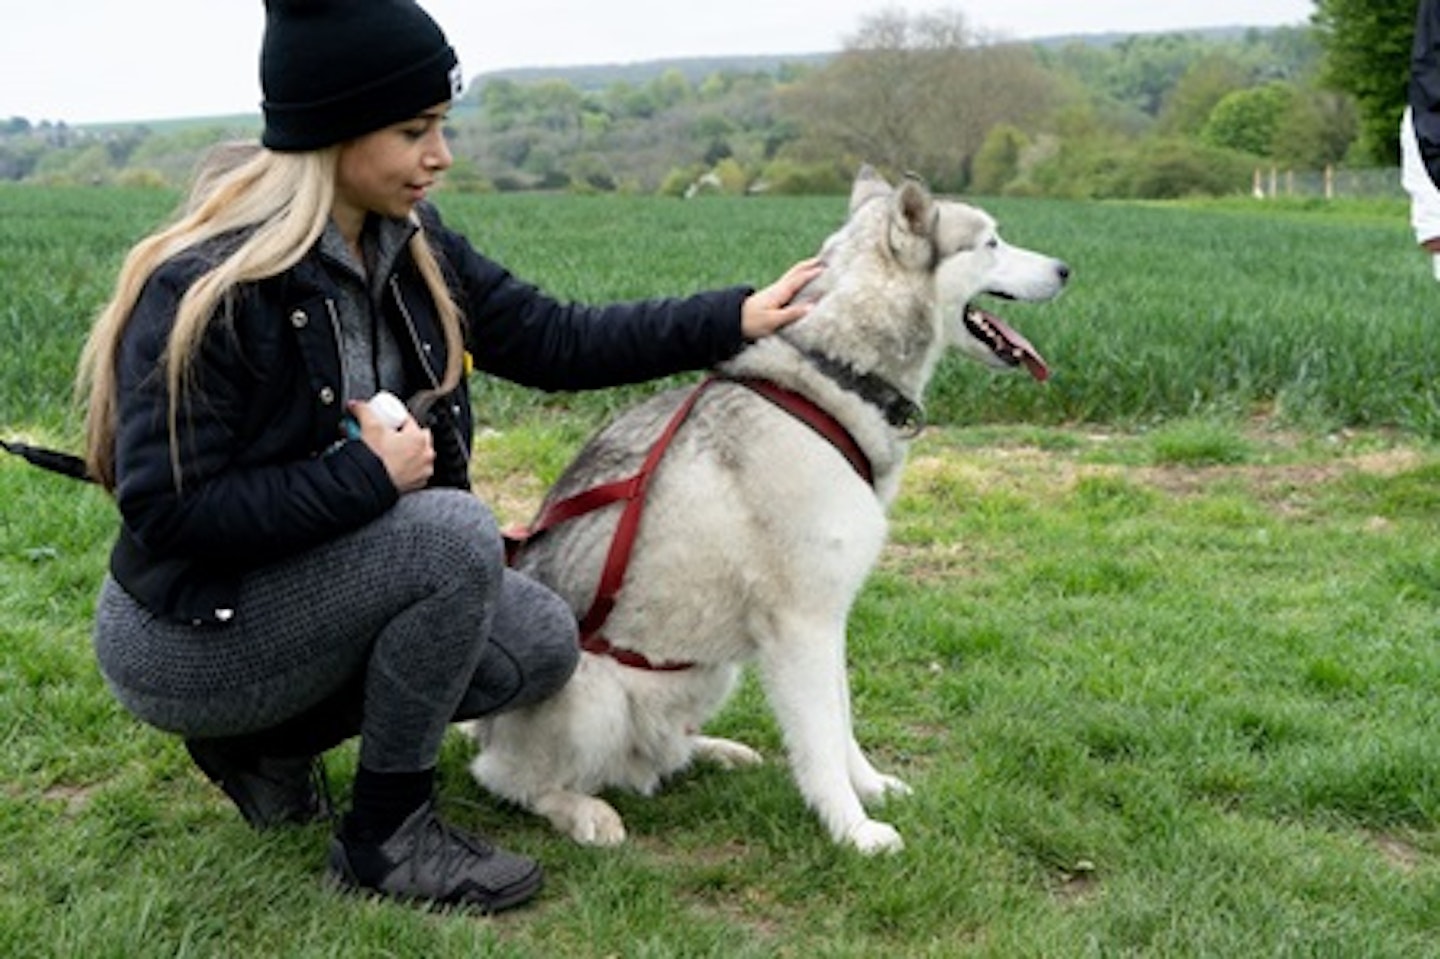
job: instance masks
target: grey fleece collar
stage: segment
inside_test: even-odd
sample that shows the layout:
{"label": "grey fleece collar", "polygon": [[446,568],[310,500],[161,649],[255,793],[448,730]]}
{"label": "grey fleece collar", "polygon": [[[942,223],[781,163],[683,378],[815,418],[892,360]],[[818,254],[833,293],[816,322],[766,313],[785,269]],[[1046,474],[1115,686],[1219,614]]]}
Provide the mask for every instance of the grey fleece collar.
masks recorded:
{"label": "grey fleece collar", "polygon": [[371,215],[366,220],[362,233],[362,247],[372,262],[368,268],[358,261],[333,220],[328,221],[319,243],[319,250],[322,256],[345,269],[365,282],[372,297],[378,298],[393,271],[396,261],[419,228],[412,221]]}

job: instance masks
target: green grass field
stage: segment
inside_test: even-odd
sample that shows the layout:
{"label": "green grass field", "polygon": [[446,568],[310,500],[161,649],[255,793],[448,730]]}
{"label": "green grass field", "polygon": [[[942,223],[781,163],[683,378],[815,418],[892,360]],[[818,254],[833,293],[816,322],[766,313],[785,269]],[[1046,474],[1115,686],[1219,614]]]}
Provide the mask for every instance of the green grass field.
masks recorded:
{"label": "green grass field", "polygon": [[[490,921],[339,897],[323,888],[324,827],[256,836],[190,766],[176,742],[128,719],[102,686],[88,644],[89,615],[116,517],[98,491],[0,460],[0,956],[56,956],[1192,957],[1440,956],[1440,458],[1435,339],[1428,335],[1440,292],[1410,241],[1403,207],[1142,206],[993,201],[1010,240],[1065,257],[1076,270],[1073,288],[1054,304],[1001,308],[1049,357],[1056,375],[1046,386],[947,363],[929,398],[932,427],[918,442],[893,519],[892,544],[854,611],[851,656],[859,737],[884,769],[908,779],[916,794],[884,810],[908,841],[902,855],[871,861],[834,848],[797,797],[758,686],[750,681],[712,729],[760,747],[770,762],[742,773],[698,767],[653,799],[613,796],[634,837],[622,850],[581,850],[470,784],[463,740],[446,744],[442,800],[456,817],[545,862],[551,880],[536,906]],[[816,245],[844,214],[840,199],[713,201],[442,197],[447,218],[515,271],[565,296],[602,300],[766,280]],[[167,213],[175,197],[137,192],[0,190],[0,435],[73,445],[78,431],[68,392],[75,351],[127,245]],[[506,521],[521,519],[592,426],[642,390],[547,398],[488,382],[475,388],[487,431],[478,444],[476,486]],[[354,759],[349,747],[330,756],[331,780],[343,798]]]}

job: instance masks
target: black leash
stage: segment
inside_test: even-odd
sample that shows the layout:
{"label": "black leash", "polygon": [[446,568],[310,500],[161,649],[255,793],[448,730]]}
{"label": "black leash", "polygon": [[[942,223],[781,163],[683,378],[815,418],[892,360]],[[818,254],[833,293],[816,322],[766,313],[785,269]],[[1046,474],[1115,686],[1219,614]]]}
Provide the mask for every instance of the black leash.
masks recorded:
{"label": "black leash", "polygon": [[37,447],[11,441],[0,440],[0,447],[6,452],[20,457],[32,465],[44,470],[85,482],[96,481],[88,473],[85,462],[82,458],[60,451]]}

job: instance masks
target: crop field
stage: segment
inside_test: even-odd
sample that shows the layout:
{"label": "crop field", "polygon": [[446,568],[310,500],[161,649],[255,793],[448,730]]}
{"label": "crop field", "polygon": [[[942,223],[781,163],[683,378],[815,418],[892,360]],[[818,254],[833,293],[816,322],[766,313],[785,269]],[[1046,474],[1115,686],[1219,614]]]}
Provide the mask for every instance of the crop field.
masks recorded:
{"label": "crop field", "polygon": [[[1409,237],[1403,204],[1391,201],[1335,209],[1320,202],[1276,207],[1254,202],[1196,208],[998,200],[987,203],[1010,241],[1065,258],[1076,271],[1071,288],[1056,304],[1010,304],[998,309],[1051,359],[1055,378],[1041,390],[1021,377],[984,377],[958,360],[944,367],[929,396],[930,419],[937,423],[1103,423],[1133,427],[1191,415],[1263,416],[1313,428],[1388,427],[1440,438],[1440,353],[1426,346],[1433,332],[1437,287]],[[734,283],[762,284],[814,249],[845,215],[842,198],[768,198],[764,200],[441,196],[442,210],[478,247],[519,274],[566,298],[600,301],[675,293]],[[0,358],[0,424],[63,426],[74,354],[128,244],[168,215],[176,197],[159,191],[0,189],[0,332],[7,346]],[[543,397],[494,386],[497,422],[554,406]],[[563,398],[562,402],[603,411],[616,399]]]}
{"label": "crop field", "polygon": [[[711,730],[756,745],[768,763],[735,773],[700,765],[651,798],[611,795],[633,836],[618,850],[582,849],[480,792],[467,777],[468,745],[456,735],[441,756],[441,803],[454,818],[544,862],[549,882],[536,905],[492,920],[343,897],[321,886],[326,827],[253,834],[190,765],[178,743],[128,718],[104,689],[89,646],[89,620],[117,517],[100,492],[0,458],[0,956],[19,956],[1136,957],[1440,956],[1440,408],[1440,288],[1411,241],[1403,204],[1105,204],[987,200],[1010,241],[1065,258],[1075,271],[1071,288],[1053,304],[988,304],[1034,341],[1054,370],[1046,385],[947,360],[927,396],[928,419],[892,514],[892,540],[853,614],[849,642],[858,736],[880,765],[916,790],[881,812],[907,839],[904,853],[872,860],[834,848],[796,794],[760,686],[749,678]],[[604,301],[767,281],[816,247],[845,214],[842,198],[700,199],[440,196],[445,219],[518,274],[565,298]],[[0,189],[0,436],[74,448],[80,433],[69,387],[78,348],[128,245],[167,215],[178,198],[148,191]],[[612,412],[653,387],[551,397],[484,380],[474,386],[480,418],[474,485],[506,523],[524,519],[585,436]],[[336,797],[347,797],[353,746],[327,758]]]}

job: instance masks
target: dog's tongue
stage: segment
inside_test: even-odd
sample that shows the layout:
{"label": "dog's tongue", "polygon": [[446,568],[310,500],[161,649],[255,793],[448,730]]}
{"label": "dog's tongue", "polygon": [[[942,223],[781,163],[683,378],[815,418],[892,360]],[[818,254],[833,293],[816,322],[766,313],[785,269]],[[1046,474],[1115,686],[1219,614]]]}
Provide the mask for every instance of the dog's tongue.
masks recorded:
{"label": "dog's tongue", "polygon": [[995,351],[1002,356],[1016,363],[1023,364],[1035,380],[1043,382],[1049,378],[1050,371],[1043,358],[1029,341],[994,314],[971,306],[974,312],[980,314],[993,329],[1003,344]]}

